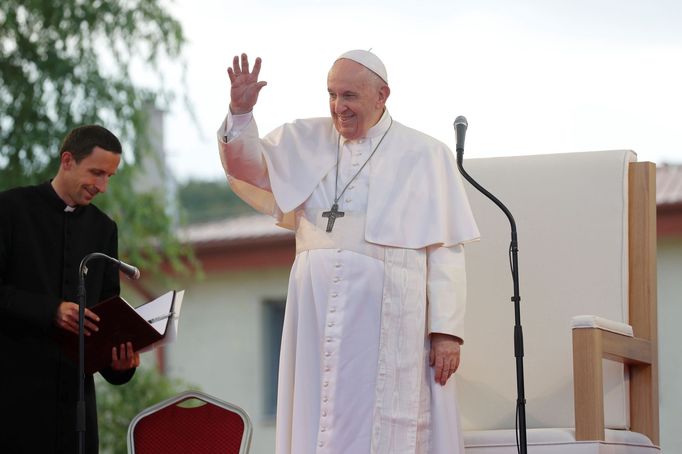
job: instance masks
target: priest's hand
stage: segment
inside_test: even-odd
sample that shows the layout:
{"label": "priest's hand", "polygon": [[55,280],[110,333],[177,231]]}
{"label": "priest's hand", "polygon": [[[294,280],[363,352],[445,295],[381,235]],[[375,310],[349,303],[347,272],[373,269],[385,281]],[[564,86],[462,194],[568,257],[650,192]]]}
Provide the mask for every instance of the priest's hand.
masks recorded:
{"label": "priest's hand", "polygon": [[[79,319],[79,307],[77,303],[64,301],[58,306],[55,316],[55,324],[59,327],[78,335]],[[98,331],[98,328],[95,322],[99,322],[99,317],[93,312],[87,308],[85,308],[84,313],[85,317],[84,322],[84,333],[86,336],[90,336],[92,332]]]}
{"label": "priest's hand", "polygon": [[258,81],[258,78],[261,66],[261,59],[257,57],[252,72],[249,72],[249,64],[247,55],[244,52],[241,56],[241,64],[239,56],[233,57],[233,65],[227,69],[231,85],[230,96],[231,94],[230,111],[234,114],[244,114],[252,111],[257,101],[260,90],[268,83],[264,81]]}
{"label": "priest's hand", "polygon": [[430,338],[431,342],[430,357],[429,355],[430,364],[434,369],[434,374],[435,382],[444,386],[450,377],[458,368],[460,361],[460,350],[461,340],[451,335],[440,333],[431,333]]}
{"label": "priest's hand", "polygon": [[140,364],[140,358],[139,353],[133,351],[133,347],[131,342],[127,342],[124,346],[122,343],[117,351],[116,347],[112,347],[112,358],[111,367],[113,370],[120,371],[128,370],[133,368],[137,368]]}

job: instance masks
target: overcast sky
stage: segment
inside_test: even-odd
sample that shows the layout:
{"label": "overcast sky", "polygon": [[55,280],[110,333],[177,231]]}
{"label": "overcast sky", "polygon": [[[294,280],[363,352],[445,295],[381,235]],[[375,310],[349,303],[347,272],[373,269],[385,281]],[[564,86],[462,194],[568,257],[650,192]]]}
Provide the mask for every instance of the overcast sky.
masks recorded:
{"label": "overcast sky", "polygon": [[326,75],[334,59],[348,49],[372,49],[386,64],[391,92],[387,107],[396,120],[434,136],[454,148],[453,118],[462,114],[469,120],[465,158],[631,148],[643,160],[682,163],[682,2],[675,0],[436,0],[408,1],[240,0],[177,0],[171,9],[183,24],[189,43],[186,50],[188,92],[200,127],[196,128],[179,102],[166,115],[166,145],[169,165],[179,180],[222,177],[214,136],[229,104],[229,81],[225,72],[234,55],[244,52],[263,59],[261,78],[269,83],[262,91],[254,112],[262,135],[292,119],[328,115]]}

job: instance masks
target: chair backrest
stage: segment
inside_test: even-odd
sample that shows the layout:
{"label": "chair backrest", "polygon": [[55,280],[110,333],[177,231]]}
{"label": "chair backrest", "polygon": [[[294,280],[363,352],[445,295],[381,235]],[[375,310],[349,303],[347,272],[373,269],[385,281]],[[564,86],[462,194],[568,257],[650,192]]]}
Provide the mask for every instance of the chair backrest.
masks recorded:
{"label": "chair backrest", "polygon": [[128,449],[130,453],[141,454],[155,454],[159,453],[170,454],[178,453],[227,454],[244,454],[248,452],[252,431],[251,421],[244,410],[232,404],[222,401],[203,393],[195,391],[187,391],[144,410],[131,421],[128,432]]}
{"label": "chair backrest", "polygon": [[[518,229],[521,312],[525,349],[526,412],[528,428],[574,427],[571,317],[588,314],[628,323],[628,163],[636,159],[634,153],[627,151],[597,152],[477,159],[464,161],[467,172],[502,201],[514,215]],[[481,241],[467,246],[468,297],[465,342],[458,384],[464,430],[514,429],[515,424],[516,380],[513,341],[514,313],[510,298],[513,292],[508,253],[510,236],[508,221],[501,211],[487,199],[467,184],[471,204],[481,232]],[[609,361],[605,365],[606,425],[611,428],[627,428],[629,424],[628,387],[622,364]]]}

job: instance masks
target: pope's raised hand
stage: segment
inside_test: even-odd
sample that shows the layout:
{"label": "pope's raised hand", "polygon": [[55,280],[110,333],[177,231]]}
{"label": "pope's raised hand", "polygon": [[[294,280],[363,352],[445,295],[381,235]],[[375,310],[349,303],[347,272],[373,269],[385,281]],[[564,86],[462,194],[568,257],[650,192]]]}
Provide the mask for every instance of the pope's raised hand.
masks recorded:
{"label": "pope's raised hand", "polygon": [[240,56],[233,57],[233,65],[227,69],[231,84],[231,96],[230,109],[233,114],[242,114],[250,112],[256,104],[260,90],[268,83],[264,81],[258,81],[258,78],[261,66],[261,58],[256,58],[252,71],[249,71],[249,63],[247,55],[245,53]]}

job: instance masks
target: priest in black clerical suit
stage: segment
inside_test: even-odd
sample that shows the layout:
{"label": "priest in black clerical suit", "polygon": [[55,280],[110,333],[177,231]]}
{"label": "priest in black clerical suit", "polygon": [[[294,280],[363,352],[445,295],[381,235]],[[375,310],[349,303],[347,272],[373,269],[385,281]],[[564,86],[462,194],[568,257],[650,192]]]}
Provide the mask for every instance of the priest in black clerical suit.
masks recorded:
{"label": "priest in black clerical suit", "polygon": [[[4,422],[0,430],[0,453],[77,453],[76,408],[78,389],[77,364],[68,359],[52,339],[57,330],[78,331],[77,287],[79,263],[84,256],[94,251],[117,257],[117,226],[111,219],[89,202],[99,193],[105,191],[110,177],[116,172],[121,156],[121,145],[117,138],[105,128],[93,125],[76,128],[66,138],[61,150],[59,171],[53,180],[36,186],[16,188],[0,193],[0,333],[0,356],[3,366],[0,374],[1,408]],[[86,281],[87,307],[119,293],[119,276],[117,268],[104,261],[91,261]],[[100,373],[112,384],[123,384],[131,379],[139,362],[139,354],[128,344],[112,351],[112,365]],[[93,377],[87,374],[85,383],[86,403],[86,453],[98,453],[97,417]],[[86,308],[86,333],[96,329],[97,317]]]}

